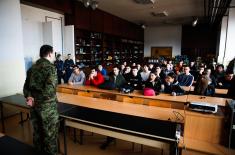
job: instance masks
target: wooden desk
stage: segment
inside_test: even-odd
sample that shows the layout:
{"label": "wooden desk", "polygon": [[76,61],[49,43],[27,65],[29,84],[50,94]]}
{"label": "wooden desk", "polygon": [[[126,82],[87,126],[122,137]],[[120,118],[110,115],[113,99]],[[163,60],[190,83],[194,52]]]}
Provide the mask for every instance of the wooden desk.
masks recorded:
{"label": "wooden desk", "polygon": [[[2,130],[3,134],[5,132],[4,117],[4,113],[3,108],[4,106],[11,107],[15,108],[20,111],[21,120],[20,122],[21,124],[25,121],[29,119],[30,108],[31,107],[27,106],[24,96],[20,94],[16,94],[16,95],[7,96],[7,97],[0,98],[0,106],[1,118]],[[23,120],[23,113],[26,113],[27,115],[27,116],[26,120]]]}
{"label": "wooden desk", "polygon": [[126,102],[140,104],[155,106],[169,108],[180,109],[184,109],[184,103],[186,103],[187,97],[187,95],[179,96],[172,96],[169,94],[162,94],[154,96],[144,96],[142,91],[134,91],[133,93],[127,94],[121,93],[116,90],[107,90],[101,89],[91,86],[73,86],[66,84],[61,84],[63,85],[58,85],[57,90],[58,92],[72,94],[82,96],[86,96],[98,98],[102,98],[114,100],[122,102]]}
{"label": "wooden desk", "polygon": [[[64,94],[59,93],[57,94],[59,102],[72,105],[73,107],[60,115],[65,121],[65,135],[66,133],[66,126],[84,130],[120,139],[128,141],[146,145],[154,147],[159,147],[164,149],[164,153],[170,150],[169,145],[175,145],[177,141],[175,137],[176,128],[177,124],[182,124],[184,121],[184,110],[175,110],[167,108],[164,108],[149,106],[132,104],[128,103],[109,100],[95,98],[76,96],[78,95]],[[65,147],[65,155],[67,151],[66,140],[64,141]]]}
{"label": "wooden desk", "polygon": [[[124,102],[120,102],[111,100],[96,98],[87,97],[69,94],[63,93],[57,93],[58,98],[59,102],[63,102],[71,104],[71,105],[80,106],[117,113],[143,117],[151,119],[156,119],[164,121],[171,121],[180,123],[184,123],[184,138],[189,139],[193,139],[198,141],[203,142],[214,144],[219,144],[221,141],[221,137],[223,129],[224,116],[221,111],[215,114],[206,114],[194,112],[186,110],[174,110],[176,109],[158,107],[142,105],[132,104]],[[10,104],[13,106],[22,108],[22,110],[29,110],[29,108],[24,101],[21,103],[24,99],[23,95],[18,95],[16,99],[6,102],[5,104]],[[11,99],[15,95],[7,97]],[[199,96],[194,96],[194,98],[201,97]],[[221,105],[225,105],[224,103],[220,103]]]}
{"label": "wooden desk", "polygon": [[122,102],[115,101],[103,99],[93,98],[68,94],[61,93],[57,93],[58,101],[64,103],[72,104],[73,105],[102,110],[118,113],[125,114],[142,117],[155,119],[164,120],[170,120],[176,122],[183,123],[182,121],[184,120],[180,119],[178,119],[175,114],[179,114],[184,117],[184,112],[183,110],[173,109],[158,107],[149,106],[133,104]]}
{"label": "wooden desk", "polygon": [[214,97],[207,96],[193,95],[188,95],[187,102],[203,102],[207,103],[214,104],[221,106],[226,106],[229,100],[230,101],[231,99],[224,98]]}
{"label": "wooden desk", "polygon": [[[216,88],[215,90],[215,94],[222,95],[226,95],[228,91],[228,89],[220,89]],[[195,87],[193,86],[188,87],[186,86],[181,87],[186,91],[191,92],[193,92]]]}
{"label": "wooden desk", "polygon": [[183,149],[181,150],[185,150],[186,153],[184,154],[194,154],[189,151],[193,151],[195,154],[198,153],[203,152],[207,154],[227,155],[233,155],[235,154],[235,150],[230,150],[224,146],[216,144],[214,144],[206,142],[196,140],[187,138],[182,138],[179,144],[179,147]]}

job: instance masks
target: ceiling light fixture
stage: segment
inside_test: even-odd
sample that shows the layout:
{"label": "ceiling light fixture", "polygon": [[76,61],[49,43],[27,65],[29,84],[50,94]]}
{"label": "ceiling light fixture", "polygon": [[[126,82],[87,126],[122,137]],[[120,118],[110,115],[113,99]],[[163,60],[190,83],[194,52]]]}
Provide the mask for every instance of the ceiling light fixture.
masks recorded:
{"label": "ceiling light fixture", "polygon": [[146,25],[144,23],[143,25],[142,23],[141,28],[146,29]]}
{"label": "ceiling light fixture", "polygon": [[91,7],[94,11],[98,6],[98,2],[96,1],[92,1],[91,3]]}
{"label": "ceiling light fixture", "polygon": [[90,5],[93,10],[95,10],[98,6],[98,1],[92,0],[80,0],[84,5],[87,9]]}
{"label": "ceiling light fixture", "polygon": [[198,18],[197,18],[192,22],[192,26],[195,27],[196,26],[198,22]]}
{"label": "ceiling light fixture", "polygon": [[153,4],[157,1],[155,0],[135,0],[133,1],[139,4],[144,4],[145,5],[149,4]]}
{"label": "ceiling light fixture", "polygon": [[88,8],[91,3],[90,4],[90,0],[83,0],[83,3],[86,8]]}

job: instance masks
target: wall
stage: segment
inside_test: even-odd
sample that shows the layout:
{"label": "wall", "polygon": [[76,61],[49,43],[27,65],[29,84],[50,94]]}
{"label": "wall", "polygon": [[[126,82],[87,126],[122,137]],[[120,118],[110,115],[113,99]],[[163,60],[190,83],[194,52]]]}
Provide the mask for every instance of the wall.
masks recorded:
{"label": "wall", "polygon": [[227,38],[226,46],[225,55],[223,62],[226,66],[228,64],[230,60],[232,60],[235,56],[235,42],[234,44],[235,38],[235,8],[230,8],[229,11],[228,23]]}
{"label": "wall", "polygon": [[[24,56],[28,58],[32,58],[33,62],[39,58],[39,50],[40,46],[44,44],[43,40],[47,40],[43,34],[43,23],[46,22],[52,22],[52,43],[55,51],[62,54],[63,48],[62,40],[63,40],[62,36],[63,32],[63,28],[61,28],[61,21],[63,26],[64,24],[64,15],[57,13],[41,9],[26,5],[22,4],[20,5],[21,9],[22,22],[23,34]],[[61,20],[62,17],[62,22]]]}
{"label": "wall", "polygon": [[23,55],[22,29],[20,4],[19,0],[1,0],[0,3],[0,39],[1,46],[0,47],[0,55],[1,53],[0,60],[0,74],[1,72],[0,81],[0,97],[1,97],[14,94],[22,91],[25,78],[24,53]]}
{"label": "wall", "polygon": [[222,18],[221,27],[220,36],[220,40],[218,44],[219,44],[218,55],[218,60],[217,58],[218,63],[221,63],[222,65],[224,57],[225,45],[226,38],[227,26],[227,22],[228,18],[229,17],[225,16]]}
{"label": "wall", "polygon": [[[234,42],[235,38],[235,28],[234,30],[235,24],[235,8],[230,8],[228,17],[223,17],[221,28],[221,35],[219,49],[219,55],[218,59],[220,63],[222,63],[226,66],[228,65],[229,61],[231,61],[234,57],[235,59],[235,46]],[[226,36],[227,33],[227,38]]]}
{"label": "wall", "polygon": [[147,27],[144,32],[144,56],[147,57],[151,56],[151,47],[158,47],[156,46],[163,47],[172,47],[172,56],[180,55],[181,53],[181,42],[182,28],[179,24],[178,26],[167,26],[151,27]]}

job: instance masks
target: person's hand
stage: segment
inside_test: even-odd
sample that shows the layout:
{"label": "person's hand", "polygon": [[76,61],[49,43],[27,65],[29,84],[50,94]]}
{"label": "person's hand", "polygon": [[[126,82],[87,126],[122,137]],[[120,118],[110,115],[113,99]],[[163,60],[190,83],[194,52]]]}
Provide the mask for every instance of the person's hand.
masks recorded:
{"label": "person's hand", "polygon": [[34,107],[35,103],[34,102],[34,98],[32,97],[27,97],[26,100],[27,105],[31,107]]}
{"label": "person's hand", "polygon": [[220,86],[224,85],[220,82],[220,83],[217,84]]}
{"label": "person's hand", "polygon": [[69,85],[73,85],[73,82],[68,82]]}
{"label": "person's hand", "polygon": [[63,69],[62,73],[65,74],[65,71]]}
{"label": "person's hand", "polygon": [[90,74],[89,79],[93,79],[94,75],[92,74]]}
{"label": "person's hand", "polygon": [[172,92],[171,94],[172,96],[176,96],[176,92]]}

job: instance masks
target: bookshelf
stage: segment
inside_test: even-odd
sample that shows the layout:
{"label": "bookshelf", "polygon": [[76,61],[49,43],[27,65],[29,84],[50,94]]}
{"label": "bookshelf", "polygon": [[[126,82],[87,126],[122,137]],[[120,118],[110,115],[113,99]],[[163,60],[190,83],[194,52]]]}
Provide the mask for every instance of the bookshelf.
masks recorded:
{"label": "bookshelf", "polygon": [[131,40],[117,36],[98,32],[94,32],[86,30],[76,29],[75,32],[75,58],[76,64],[81,65],[87,67],[92,67],[101,64],[105,66],[110,66],[119,64],[125,61],[130,63],[132,62],[141,63],[143,62],[144,52],[144,46],[143,41],[139,41]]}

